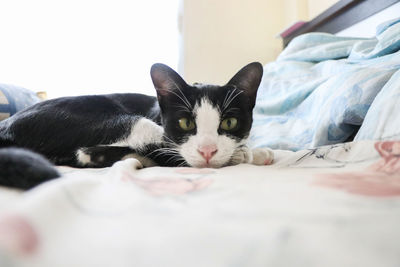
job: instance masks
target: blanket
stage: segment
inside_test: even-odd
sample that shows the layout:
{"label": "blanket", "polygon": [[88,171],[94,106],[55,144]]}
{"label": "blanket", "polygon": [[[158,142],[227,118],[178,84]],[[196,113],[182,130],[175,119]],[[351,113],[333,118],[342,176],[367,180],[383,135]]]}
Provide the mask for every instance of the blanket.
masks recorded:
{"label": "blanket", "polygon": [[60,167],[64,177],[44,184],[26,193],[11,193],[9,203],[0,205],[0,267],[33,267],[148,266],[217,266],[260,266],[355,267],[394,267],[400,265],[400,141],[359,141],[297,151],[276,151],[275,164],[268,166],[239,165],[217,169],[175,168],[154,167],[139,170],[140,165],[135,159],[128,159],[106,169],[76,169]]}
{"label": "blanket", "polygon": [[382,24],[378,26],[375,38],[366,39],[360,38],[340,37],[324,33],[310,33],[295,38],[281,54],[276,61],[265,65],[263,78],[259,90],[254,115],[254,121],[251,137],[252,145],[256,147],[268,147],[282,149],[296,150],[343,142],[348,140],[388,139],[400,136],[400,117],[394,114],[400,114],[400,18]]}

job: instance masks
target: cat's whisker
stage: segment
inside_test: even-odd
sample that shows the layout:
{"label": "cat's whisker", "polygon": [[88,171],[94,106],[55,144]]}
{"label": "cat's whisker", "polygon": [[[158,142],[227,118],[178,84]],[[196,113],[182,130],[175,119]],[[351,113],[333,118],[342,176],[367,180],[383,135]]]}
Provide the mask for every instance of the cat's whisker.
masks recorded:
{"label": "cat's whisker", "polygon": [[222,110],[225,110],[227,108],[227,104],[229,101],[231,97],[234,93],[236,90],[236,89],[229,91],[228,94],[227,94],[222,106]]}
{"label": "cat's whisker", "polygon": [[181,98],[185,103],[188,107],[190,109],[192,109],[192,107],[190,103],[186,97],[185,94],[184,95],[180,88],[176,83],[175,81],[172,81],[173,85],[174,83],[175,88],[179,90],[180,93],[184,99]]}
{"label": "cat's whisker", "polygon": [[180,96],[172,90],[168,91],[172,93],[182,100],[185,105],[190,109],[192,109],[192,105],[190,103],[177,84],[173,81],[172,81],[175,87],[180,93],[181,96]]}
{"label": "cat's whisker", "polygon": [[168,163],[172,161],[172,159],[175,163],[177,160],[180,160],[180,157],[176,156],[173,156],[169,158],[165,163]]}
{"label": "cat's whisker", "polygon": [[181,94],[183,98],[184,98],[190,109],[192,109],[192,106],[185,95],[184,93],[183,95],[183,93],[179,87],[177,87],[177,88]]}
{"label": "cat's whisker", "polygon": [[[172,146],[173,147],[179,147],[178,144],[168,137],[164,135],[163,136],[165,139],[164,138],[164,143],[165,143]],[[168,140],[165,140],[166,138]]]}
{"label": "cat's whisker", "polygon": [[191,106],[189,102],[186,102],[187,100],[186,101],[179,95],[175,92],[171,90],[169,92],[173,94],[179,98],[190,110],[191,108]]}
{"label": "cat's whisker", "polygon": [[176,166],[178,167],[182,167],[186,165],[188,163],[184,160],[183,159],[181,163]]}
{"label": "cat's whisker", "polygon": [[179,151],[177,149],[173,148],[166,147],[162,147],[154,150],[146,154],[145,157],[151,156],[152,155],[156,153],[156,156],[154,157],[158,157],[163,155],[166,156],[170,156],[170,155],[174,156],[179,155]]}
{"label": "cat's whisker", "polygon": [[191,111],[187,106],[181,105],[172,105],[177,108],[177,111],[181,111],[191,113]]}
{"label": "cat's whisker", "polygon": [[224,109],[227,99],[229,99],[230,95],[234,93],[233,92],[237,89],[233,89],[235,90],[230,90],[225,96],[222,106]]}
{"label": "cat's whisker", "polygon": [[162,148],[164,149],[157,149],[149,153],[148,155],[151,155],[152,153],[167,154],[167,153],[172,154],[176,154],[179,152],[177,151],[172,149],[168,149]]}
{"label": "cat's whisker", "polygon": [[225,108],[224,106],[223,112],[232,102],[232,101],[242,93],[244,92],[240,90],[241,91],[237,91],[239,92],[237,93],[232,97],[231,98],[229,101],[228,103],[227,101]]}
{"label": "cat's whisker", "polygon": [[238,108],[230,108],[227,110],[223,112],[227,113],[236,111],[240,111],[240,109]]}
{"label": "cat's whisker", "polygon": [[174,155],[178,152],[174,151],[169,151],[171,150],[166,151],[161,149],[158,149],[154,150],[150,152],[143,156],[148,157],[154,154],[155,153],[159,154],[157,155],[156,156],[156,157],[160,155],[164,155],[169,154]]}

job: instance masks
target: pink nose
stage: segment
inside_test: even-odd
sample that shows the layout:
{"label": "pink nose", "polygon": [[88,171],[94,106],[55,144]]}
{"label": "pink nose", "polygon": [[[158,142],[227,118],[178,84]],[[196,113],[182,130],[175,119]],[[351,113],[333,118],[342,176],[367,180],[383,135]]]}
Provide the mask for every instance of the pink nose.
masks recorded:
{"label": "pink nose", "polygon": [[217,151],[217,146],[214,144],[211,145],[199,146],[198,151],[201,155],[206,161],[208,163],[211,158],[216,154],[218,150]]}

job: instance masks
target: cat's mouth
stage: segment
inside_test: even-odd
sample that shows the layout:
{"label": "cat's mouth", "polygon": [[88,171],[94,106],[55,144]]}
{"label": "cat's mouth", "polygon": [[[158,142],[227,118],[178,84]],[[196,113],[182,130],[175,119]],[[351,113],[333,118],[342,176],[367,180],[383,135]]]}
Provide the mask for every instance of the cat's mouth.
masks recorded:
{"label": "cat's mouth", "polygon": [[214,166],[214,165],[208,162],[209,163],[205,162],[207,163],[202,164],[199,166],[197,167],[200,168],[218,168],[218,166]]}
{"label": "cat's mouth", "polygon": [[205,161],[207,160],[201,161],[198,160],[194,162],[188,162],[188,163],[191,167],[200,168],[220,168],[226,165],[227,164],[219,161]]}
{"label": "cat's mouth", "polygon": [[209,163],[204,163],[206,164],[202,164],[195,166],[195,165],[191,167],[200,168],[218,168],[222,167],[218,165],[214,165]]}

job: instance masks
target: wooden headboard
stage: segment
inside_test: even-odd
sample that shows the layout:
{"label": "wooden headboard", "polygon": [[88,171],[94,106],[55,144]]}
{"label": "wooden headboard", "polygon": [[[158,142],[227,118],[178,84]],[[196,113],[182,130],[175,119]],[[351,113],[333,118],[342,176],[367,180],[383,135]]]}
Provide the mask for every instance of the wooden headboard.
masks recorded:
{"label": "wooden headboard", "polygon": [[283,43],[284,47],[295,37],[304,33],[311,32],[325,32],[334,34],[353,25],[354,24],[361,21],[382,10],[400,1],[400,0],[340,0],[335,4],[312,20],[304,24],[299,28],[294,31],[283,38]]}

